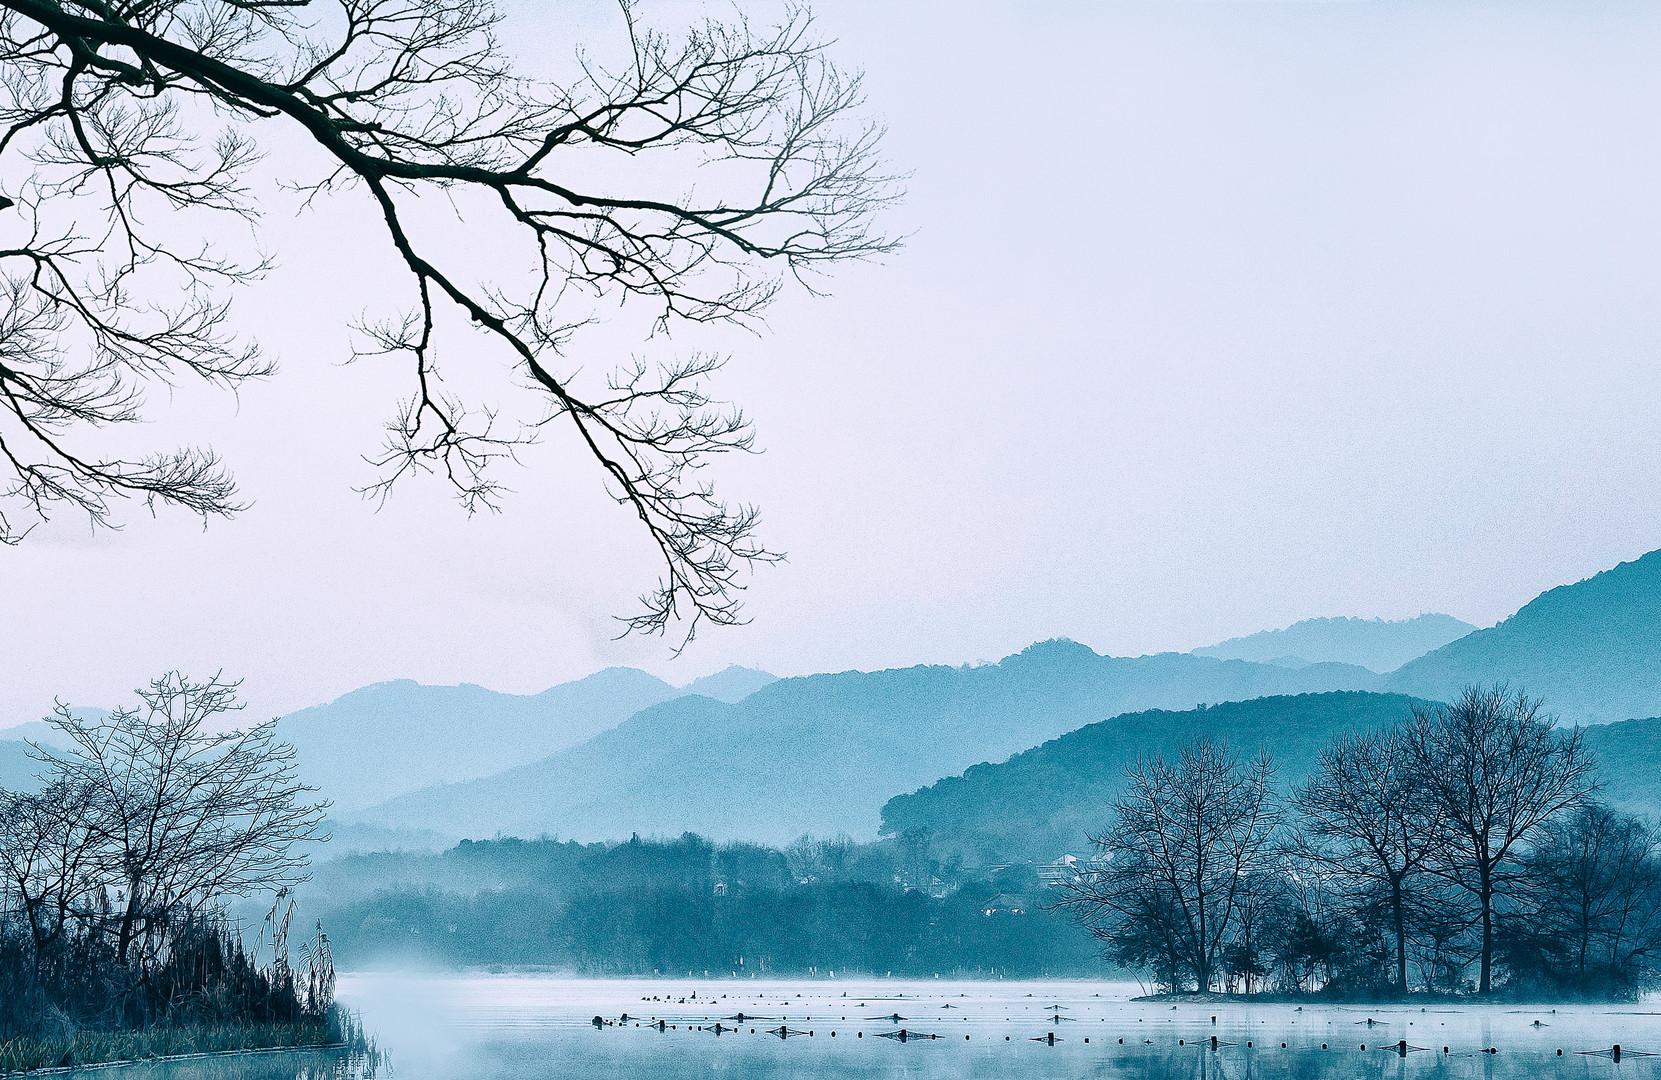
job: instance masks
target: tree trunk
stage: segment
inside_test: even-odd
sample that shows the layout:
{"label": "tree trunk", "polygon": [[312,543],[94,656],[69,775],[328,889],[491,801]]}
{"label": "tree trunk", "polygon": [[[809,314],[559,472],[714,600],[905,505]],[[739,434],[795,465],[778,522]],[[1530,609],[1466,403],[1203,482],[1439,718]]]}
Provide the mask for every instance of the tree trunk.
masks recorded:
{"label": "tree trunk", "polygon": [[1400,878],[1396,878],[1392,883],[1392,912],[1396,951],[1396,983],[1398,991],[1404,995],[1408,992],[1405,924],[1403,890]]}
{"label": "tree trunk", "polygon": [[130,886],[128,900],[120,920],[118,943],[118,962],[122,967],[126,966],[130,949],[134,938],[138,916],[138,898],[136,886]]}
{"label": "tree trunk", "polygon": [[1492,903],[1493,893],[1490,868],[1484,867],[1480,872],[1480,889],[1479,898],[1481,907],[1482,937],[1478,994],[1484,996],[1489,995],[1492,990],[1493,930],[1493,912]]}

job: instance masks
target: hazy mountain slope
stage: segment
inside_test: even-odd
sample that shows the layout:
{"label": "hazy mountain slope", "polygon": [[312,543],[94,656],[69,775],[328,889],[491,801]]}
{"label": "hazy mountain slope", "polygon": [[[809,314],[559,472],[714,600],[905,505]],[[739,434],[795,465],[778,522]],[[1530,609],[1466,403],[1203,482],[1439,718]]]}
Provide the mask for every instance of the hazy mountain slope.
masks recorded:
{"label": "hazy mountain slope", "polygon": [[429,686],[406,680],[367,686],[329,703],[290,714],[279,721],[281,736],[295,745],[302,777],[334,802],[336,814],[366,806],[430,785],[484,776],[567,748],[619,723],[644,708],[681,692],[643,671],[615,667],[534,695],[501,694],[475,685]]}
{"label": "hazy mountain slope", "polygon": [[1623,809],[1652,818],[1661,817],[1661,785],[1656,778],[1661,775],[1661,717],[1617,722],[1586,728],[1584,734],[1586,748],[1598,762],[1602,787],[1599,797]]}
{"label": "hazy mountain slope", "polygon": [[[39,720],[0,729],[0,788],[16,791],[35,789],[37,782],[36,776],[40,765],[28,756],[28,747],[25,740],[31,740],[47,748],[62,748],[71,745],[70,740],[51,725]],[[88,709],[76,709],[76,715],[89,720],[108,715],[104,710]]]}
{"label": "hazy mountain slope", "polygon": [[730,703],[739,701],[765,686],[777,681],[777,677],[767,672],[736,665],[732,665],[716,673],[694,680],[681,688],[683,693],[703,696]]}
{"label": "hazy mountain slope", "polygon": [[1595,723],[1661,714],[1661,552],[1653,552],[1580,582],[1546,591],[1496,627],[1474,632],[1405,665],[1386,679],[1386,689],[1446,699],[1467,683],[1504,681],[1545,699],[1547,707],[1565,720]]}
{"label": "hazy mountain slope", "polygon": [[1409,619],[1392,621],[1344,617],[1307,619],[1280,630],[1267,630],[1192,650],[1195,655],[1285,664],[1293,659],[1303,662],[1338,662],[1352,664],[1380,672],[1389,672],[1418,657],[1472,632],[1476,627],[1445,614],[1423,614]]}
{"label": "hazy mountain slope", "polygon": [[[0,740],[32,740],[47,746],[67,746],[71,741],[56,728],[41,719],[10,727],[0,729]],[[81,710],[74,710],[76,715],[88,719],[98,718],[108,714],[102,710]]]}
{"label": "hazy mountain slope", "polygon": [[874,836],[884,800],[980,761],[1001,758],[1078,726],[1137,707],[1173,707],[1291,692],[1370,686],[1377,677],[1355,666],[1321,665],[1297,670],[1178,654],[1125,658],[1103,657],[1076,643],[1057,641],[1034,646],[998,664],[964,668],[930,667],[820,675],[779,680],[733,705],[694,696],[658,705],[576,748],[487,779],[415,793],[360,814],[360,820],[479,837],[502,832],[587,839],[694,831],[718,838],[739,837],[783,843],[804,832]]}
{"label": "hazy mountain slope", "polygon": [[1279,782],[1294,783],[1312,768],[1321,747],[1340,732],[1384,727],[1410,715],[1415,698],[1357,691],[1268,697],[1184,711],[1152,710],[1117,716],[1068,733],[997,764],[981,764],[915,792],[892,799],[883,807],[883,832],[897,834],[916,827],[928,830],[942,850],[961,852],[971,864],[1053,859],[1064,853],[1082,854],[1088,834],[1103,829],[1127,768],[1145,754],[1176,752],[1185,742],[1203,735],[1223,742],[1243,757],[1268,749],[1273,755]]}
{"label": "hazy mountain slope", "polygon": [[15,739],[0,739],[0,788],[13,791],[32,790],[35,786],[35,774],[39,765],[28,756],[28,747],[23,741]]}

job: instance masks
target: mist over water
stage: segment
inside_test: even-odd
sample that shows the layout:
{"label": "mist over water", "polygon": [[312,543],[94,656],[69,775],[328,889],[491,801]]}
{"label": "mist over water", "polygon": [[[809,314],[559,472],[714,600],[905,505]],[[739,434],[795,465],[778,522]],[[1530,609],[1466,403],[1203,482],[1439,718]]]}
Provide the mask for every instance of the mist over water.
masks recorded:
{"label": "mist over water", "polygon": [[[870,1078],[1115,1077],[1178,1078],[1282,1077],[1303,1080],[1332,1077],[1647,1077],[1661,1075],[1661,1059],[1642,1055],[1661,1048],[1661,1015],[1650,1006],[1381,1005],[1333,1006],[1135,1002],[1140,987],[1129,983],[854,980],[590,980],[528,975],[448,975],[391,973],[343,977],[340,999],[360,1012],[388,1060],[389,1075],[414,1080],[469,1076],[500,1080],[540,1077],[606,1077],[619,1080],[696,1076]],[[1620,1043],[1624,1060],[1581,1054]],[[913,1036],[904,1042],[888,1037],[902,1028]],[[1404,1038],[1412,1048],[1404,1058],[1395,1049]]]}

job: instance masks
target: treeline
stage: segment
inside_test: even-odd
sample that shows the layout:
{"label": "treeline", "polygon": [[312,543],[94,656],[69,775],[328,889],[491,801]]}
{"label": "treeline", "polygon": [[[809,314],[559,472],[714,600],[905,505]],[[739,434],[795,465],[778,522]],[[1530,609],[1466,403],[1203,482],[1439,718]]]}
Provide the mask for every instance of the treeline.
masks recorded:
{"label": "treeline", "polygon": [[1028,866],[964,879],[929,858],[926,836],[866,845],[840,839],[800,841],[783,850],[751,844],[717,844],[690,834],[675,840],[588,844],[514,839],[467,842],[439,855],[381,854],[341,859],[321,866],[316,890],[325,897],[351,898],[326,912],[338,954],[349,964],[402,963],[413,959],[460,966],[540,965],[591,975],[765,975],[850,974],[1027,976],[1100,974],[1104,967],[1088,939],[1050,905],[1055,898]]}
{"label": "treeline", "polygon": [[1063,902],[1118,962],[1147,973],[1165,991],[1391,996],[1410,993],[1636,997],[1661,973],[1661,839],[1653,825],[1598,803],[1595,773],[1576,730],[1557,728],[1537,701],[1502,689],[1470,688],[1451,706],[1417,710],[1392,729],[1341,736],[1323,751],[1313,774],[1282,796],[1269,757],[1247,762],[1205,739],[1189,744],[1173,760],[1155,756],[1131,768],[1094,859],[1065,882]]}
{"label": "treeline", "polygon": [[[204,1044],[176,1035],[184,1028],[215,1033],[203,1048],[337,1041],[342,1035],[333,1011],[334,970],[329,943],[320,931],[298,949],[299,963],[291,963],[287,938],[293,910],[286,891],[304,878],[300,845],[313,838],[323,807],[305,802],[306,789],[294,779],[291,749],[276,741],[270,723],[242,731],[215,731],[212,721],[237,708],[234,684],[169,675],[140,692],[140,706],[89,720],[61,707],[51,719],[69,749],[34,748],[42,783],[35,793],[0,792],[0,1056],[9,1066],[75,1064],[89,1047],[138,1048]],[[222,912],[226,899],[273,891],[279,896],[255,941]],[[113,1033],[149,1033],[147,1038],[98,1038]]]}

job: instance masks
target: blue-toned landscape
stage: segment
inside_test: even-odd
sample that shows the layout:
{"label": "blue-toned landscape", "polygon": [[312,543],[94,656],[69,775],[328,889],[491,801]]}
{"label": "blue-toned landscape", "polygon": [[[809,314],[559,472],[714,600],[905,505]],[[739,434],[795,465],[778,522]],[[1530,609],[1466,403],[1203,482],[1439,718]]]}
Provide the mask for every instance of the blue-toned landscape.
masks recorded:
{"label": "blue-toned landscape", "polygon": [[90,1074],[176,1080],[906,1077],[1648,1077],[1661,1063],[1661,242],[1661,7],[1638,0],[1064,0],[959,4],[829,0],[0,0],[0,1078]]}

